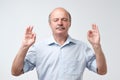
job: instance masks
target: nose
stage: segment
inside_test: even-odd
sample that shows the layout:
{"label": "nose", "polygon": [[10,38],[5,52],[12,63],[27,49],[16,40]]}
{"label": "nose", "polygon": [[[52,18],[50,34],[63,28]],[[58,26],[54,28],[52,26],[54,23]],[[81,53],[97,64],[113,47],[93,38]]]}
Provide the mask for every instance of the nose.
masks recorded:
{"label": "nose", "polygon": [[59,20],[58,23],[59,26],[63,26],[62,20]]}

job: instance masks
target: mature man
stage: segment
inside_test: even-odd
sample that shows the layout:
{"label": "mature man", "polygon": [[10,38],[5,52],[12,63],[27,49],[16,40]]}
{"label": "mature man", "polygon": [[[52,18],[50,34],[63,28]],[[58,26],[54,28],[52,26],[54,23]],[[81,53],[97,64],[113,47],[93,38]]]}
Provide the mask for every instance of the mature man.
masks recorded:
{"label": "mature man", "polygon": [[107,68],[105,58],[101,47],[100,40],[100,34],[98,28],[94,23],[92,26],[92,30],[89,30],[88,33],[87,37],[92,46],[94,51],[91,50],[84,42],[76,40],[70,37],[70,36],[68,33],[68,31],[71,25],[71,16],[69,12],[63,8],[59,7],[57,8],[56,8],[50,13],[49,18],[49,24],[51,28],[52,32],[52,36],[48,39],[44,41],[40,42],[35,42],[36,38],[36,36],[34,32],[32,31],[33,29],[34,28],[30,26],[26,29],[23,41],[22,42],[21,46],[15,58],[12,66],[12,70],[11,70],[13,75],[17,76],[24,73],[34,69],[35,67],[37,72],[39,80],[82,80],[83,73],[85,68],[87,67],[90,70],[102,75],[107,73]]}

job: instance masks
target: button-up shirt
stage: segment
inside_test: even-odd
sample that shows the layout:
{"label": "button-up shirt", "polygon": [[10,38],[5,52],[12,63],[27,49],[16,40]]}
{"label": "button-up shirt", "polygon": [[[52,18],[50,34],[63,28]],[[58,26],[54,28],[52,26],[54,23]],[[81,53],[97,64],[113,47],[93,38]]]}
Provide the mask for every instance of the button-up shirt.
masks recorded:
{"label": "button-up shirt", "polygon": [[91,48],[87,46],[84,42],[77,40],[74,39],[69,36],[68,37],[64,44],[63,45],[59,45],[54,39],[53,37],[50,38],[44,41],[37,43],[34,44],[29,50],[25,58],[24,63],[24,69],[23,67],[24,72],[27,72],[36,68],[36,69],[38,76],[38,80],[82,80],[83,74],[84,71],[86,67],[90,70],[96,72],[97,72],[96,62],[95,55]]}

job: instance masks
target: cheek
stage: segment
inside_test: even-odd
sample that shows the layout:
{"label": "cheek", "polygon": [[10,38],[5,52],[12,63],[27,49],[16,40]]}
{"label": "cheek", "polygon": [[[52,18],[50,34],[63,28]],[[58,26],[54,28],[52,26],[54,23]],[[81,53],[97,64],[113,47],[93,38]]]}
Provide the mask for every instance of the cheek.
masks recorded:
{"label": "cheek", "polygon": [[72,25],[70,24],[72,23],[69,22],[65,23],[65,25],[66,26],[70,27]]}
{"label": "cheek", "polygon": [[50,27],[52,31],[55,31],[56,29],[57,28],[53,25],[50,26]]}
{"label": "cheek", "polygon": [[66,28],[69,29],[71,25],[72,24],[66,24]]}
{"label": "cheek", "polygon": [[58,24],[53,22],[52,22],[48,25],[52,26],[50,27],[54,27]]}

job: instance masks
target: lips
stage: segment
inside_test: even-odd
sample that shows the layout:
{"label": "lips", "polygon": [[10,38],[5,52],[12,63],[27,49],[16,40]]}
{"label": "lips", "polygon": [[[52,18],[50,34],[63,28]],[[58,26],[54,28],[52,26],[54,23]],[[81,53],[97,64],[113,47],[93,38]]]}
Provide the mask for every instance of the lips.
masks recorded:
{"label": "lips", "polygon": [[63,26],[57,26],[57,28],[55,29],[63,30],[66,28]]}

